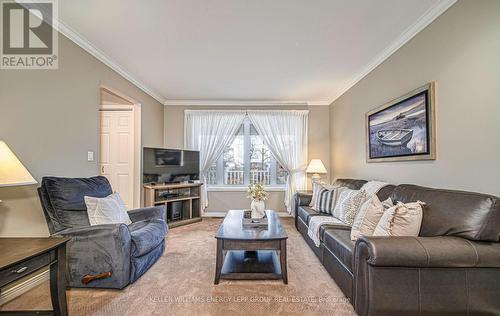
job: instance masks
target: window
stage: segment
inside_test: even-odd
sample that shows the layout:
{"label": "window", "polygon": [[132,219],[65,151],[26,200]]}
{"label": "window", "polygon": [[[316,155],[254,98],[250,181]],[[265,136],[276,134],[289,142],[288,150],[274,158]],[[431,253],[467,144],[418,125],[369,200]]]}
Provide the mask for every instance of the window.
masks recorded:
{"label": "window", "polygon": [[260,183],[270,186],[284,186],[286,183],[287,172],[274,158],[268,146],[266,146],[249,119],[245,119],[238,131],[232,144],[228,146],[214,164],[209,168],[207,181],[209,186],[224,186],[228,187],[235,186],[246,186],[250,184]]}

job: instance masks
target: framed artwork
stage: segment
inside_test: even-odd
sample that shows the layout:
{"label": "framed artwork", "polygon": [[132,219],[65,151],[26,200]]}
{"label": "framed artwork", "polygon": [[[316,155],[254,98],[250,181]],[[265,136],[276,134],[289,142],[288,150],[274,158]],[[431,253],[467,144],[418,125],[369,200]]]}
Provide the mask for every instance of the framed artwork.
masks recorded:
{"label": "framed artwork", "polygon": [[434,82],[431,82],[371,111],[366,114],[366,140],[367,162],[397,161],[420,160],[432,160],[436,159],[435,131],[434,88]]}

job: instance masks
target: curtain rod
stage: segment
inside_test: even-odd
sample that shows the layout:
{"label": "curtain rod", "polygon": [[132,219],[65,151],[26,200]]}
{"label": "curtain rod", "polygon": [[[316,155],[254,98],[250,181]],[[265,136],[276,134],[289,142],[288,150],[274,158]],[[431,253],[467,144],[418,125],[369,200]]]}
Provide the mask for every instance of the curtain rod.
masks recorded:
{"label": "curtain rod", "polygon": [[309,110],[255,110],[251,109],[231,110],[201,110],[185,109],[184,111],[185,113],[192,112],[217,112],[238,113],[242,113],[242,112],[248,115],[249,112],[275,112],[292,113],[290,112],[299,113],[309,113]]}

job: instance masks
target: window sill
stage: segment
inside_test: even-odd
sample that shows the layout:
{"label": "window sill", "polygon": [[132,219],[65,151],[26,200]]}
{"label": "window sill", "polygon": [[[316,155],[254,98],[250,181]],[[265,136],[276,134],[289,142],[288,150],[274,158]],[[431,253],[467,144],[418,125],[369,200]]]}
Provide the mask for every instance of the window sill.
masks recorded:
{"label": "window sill", "polygon": [[[246,186],[208,186],[207,189],[208,192],[246,192],[249,188]],[[285,191],[285,187],[270,187],[266,186],[265,188],[264,186],[265,191],[270,192],[283,192]]]}

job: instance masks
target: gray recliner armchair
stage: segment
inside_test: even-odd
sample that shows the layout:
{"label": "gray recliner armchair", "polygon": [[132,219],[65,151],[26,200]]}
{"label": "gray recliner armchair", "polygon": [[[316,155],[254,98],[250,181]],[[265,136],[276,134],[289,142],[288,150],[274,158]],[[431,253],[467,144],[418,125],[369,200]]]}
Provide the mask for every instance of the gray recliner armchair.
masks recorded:
{"label": "gray recliner armchair", "polygon": [[68,272],[68,287],[112,288],[120,289],[134,282],[152,266],[164,252],[165,246],[165,239],[168,229],[166,222],[166,211],[164,206],[144,208],[128,211],[132,223],[128,226],[124,224],[111,224],[90,226],[83,196],[104,197],[112,194],[112,187],[105,177],[100,176],[90,178],[72,178],[44,177],[38,191],[48,226],[51,235],[71,237],[67,245],[67,252]]}

